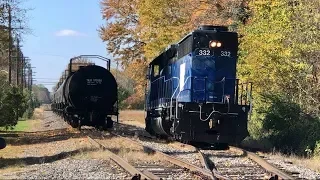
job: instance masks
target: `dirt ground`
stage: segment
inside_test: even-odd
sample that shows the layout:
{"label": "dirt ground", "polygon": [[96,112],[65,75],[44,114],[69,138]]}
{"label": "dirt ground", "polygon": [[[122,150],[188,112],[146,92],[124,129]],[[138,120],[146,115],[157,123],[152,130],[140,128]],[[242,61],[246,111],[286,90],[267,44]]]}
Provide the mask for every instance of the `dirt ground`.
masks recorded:
{"label": "dirt ground", "polygon": [[[72,128],[59,117],[50,111],[46,111],[40,108],[35,110],[33,118],[27,121],[32,122],[30,127],[24,131],[0,132],[0,136],[5,138],[7,145],[5,149],[0,150],[0,179],[50,179],[54,178],[73,179],[85,179],[89,178],[100,179],[131,179],[131,177],[114,163],[106,158],[100,158],[105,156],[105,152],[99,151],[92,146],[85,135]],[[140,127],[144,127],[144,111],[122,111],[120,114],[120,122]],[[119,152],[124,153],[127,161],[133,162],[138,159],[151,160],[156,157],[144,158],[142,153],[138,154],[135,150],[128,152],[125,144],[119,143],[117,139],[107,140],[108,144],[121,145]],[[74,173],[80,171],[81,167],[85,167],[80,173]],[[75,162],[78,166],[74,166]],[[98,168],[102,166],[106,168]],[[86,173],[86,171],[91,171]]]}

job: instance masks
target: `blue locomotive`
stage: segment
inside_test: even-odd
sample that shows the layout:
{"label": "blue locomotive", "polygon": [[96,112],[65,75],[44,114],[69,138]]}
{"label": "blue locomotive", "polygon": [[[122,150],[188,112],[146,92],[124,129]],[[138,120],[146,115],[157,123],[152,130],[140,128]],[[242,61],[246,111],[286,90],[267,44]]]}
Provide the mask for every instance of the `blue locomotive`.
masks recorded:
{"label": "blue locomotive", "polygon": [[176,44],[171,45],[151,62],[148,67],[146,93],[146,103],[145,110],[147,114],[145,118],[146,131],[153,135],[160,137],[171,137],[182,142],[199,142],[224,144],[239,143],[248,135],[247,125],[248,117],[250,111],[252,83],[247,83],[239,84],[239,79],[236,78],[236,70],[238,46],[238,36],[236,32],[230,32],[227,27],[221,26],[201,26],[189,34]]}

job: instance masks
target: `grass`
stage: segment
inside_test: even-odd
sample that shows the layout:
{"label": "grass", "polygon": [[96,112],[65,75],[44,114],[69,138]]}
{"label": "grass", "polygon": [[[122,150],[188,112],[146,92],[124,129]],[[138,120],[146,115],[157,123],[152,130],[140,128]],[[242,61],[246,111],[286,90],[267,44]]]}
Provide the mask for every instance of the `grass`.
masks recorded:
{"label": "grass", "polygon": [[[13,131],[26,131],[32,127],[35,122],[36,124],[35,120],[30,120],[20,119],[17,124],[13,129],[9,129],[7,130],[8,132]],[[5,128],[1,127],[0,130],[5,131]]]}
{"label": "grass", "polygon": [[[17,124],[13,129],[9,129],[7,130],[8,132],[13,131],[28,131],[38,123],[39,123],[40,120],[43,119],[43,112],[44,112],[43,108],[36,108],[34,111],[32,118],[27,120],[28,119],[20,118]],[[5,131],[5,128],[1,127],[0,126],[0,131]]]}
{"label": "grass", "polygon": [[22,121],[18,121],[18,124],[14,127],[13,131],[24,131],[30,128],[31,124],[31,122],[29,121],[24,120]]}

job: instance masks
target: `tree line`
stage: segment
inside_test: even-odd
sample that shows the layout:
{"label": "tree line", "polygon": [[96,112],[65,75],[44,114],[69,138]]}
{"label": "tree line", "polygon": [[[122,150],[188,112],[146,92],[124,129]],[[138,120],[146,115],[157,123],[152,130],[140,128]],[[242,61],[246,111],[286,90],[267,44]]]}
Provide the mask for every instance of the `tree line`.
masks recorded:
{"label": "tree line", "polygon": [[253,81],[253,111],[249,123],[250,138],[262,142],[269,142],[270,148],[274,147],[281,151],[289,153],[293,152],[302,155],[318,154],[320,150],[320,97],[320,32],[320,1],[316,0],[221,0],[214,1],[206,0],[135,0],[131,1],[101,0],[102,15],[106,23],[99,30],[100,37],[106,44],[108,52],[113,55],[124,70],[124,74],[134,81],[134,90],[128,97],[126,101],[130,103],[132,107],[141,107],[144,102],[145,75],[148,63],[169,45],[176,42],[188,33],[202,24],[215,25],[224,25],[239,33],[239,54],[237,74],[242,81]]}
{"label": "tree line", "polygon": [[32,74],[30,62],[24,56],[19,44],[22,39],[22,35],[29,31],[26,22],[26,14],[27,10],[21,7],[21,2],[17,0],[4,0],[0,2],[0,127],[7,129],[14,127],[20,118],[30,118],[33,114],[33,109],[38,104],[32,92]]}

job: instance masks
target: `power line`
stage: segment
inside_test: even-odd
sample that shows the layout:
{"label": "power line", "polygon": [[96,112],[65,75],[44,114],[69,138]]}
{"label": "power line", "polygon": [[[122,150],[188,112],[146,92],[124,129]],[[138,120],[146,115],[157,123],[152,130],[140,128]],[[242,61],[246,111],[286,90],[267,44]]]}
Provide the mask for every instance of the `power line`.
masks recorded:
{"label": "power line", "polygon": [[59,80],[59,78],[35,78],[33,79],[37,79],[50,80]]}

